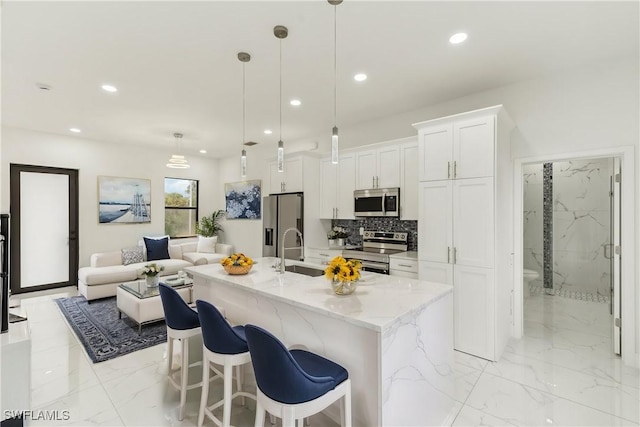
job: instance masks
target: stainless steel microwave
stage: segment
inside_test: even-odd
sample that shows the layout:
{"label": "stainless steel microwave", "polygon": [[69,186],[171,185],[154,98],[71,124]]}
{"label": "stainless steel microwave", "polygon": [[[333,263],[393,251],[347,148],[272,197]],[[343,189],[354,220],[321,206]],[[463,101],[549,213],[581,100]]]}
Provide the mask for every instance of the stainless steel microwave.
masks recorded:
{"label": "stainless steel microwave", "polygon": [[354,217],[399,217],[400,188],[380,188],[382,189],[354,190]]}

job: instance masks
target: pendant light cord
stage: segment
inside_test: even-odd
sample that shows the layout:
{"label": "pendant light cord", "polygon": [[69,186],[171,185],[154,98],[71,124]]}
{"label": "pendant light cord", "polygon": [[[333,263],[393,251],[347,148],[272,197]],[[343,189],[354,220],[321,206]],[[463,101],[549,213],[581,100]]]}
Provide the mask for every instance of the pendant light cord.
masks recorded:
{"label": "pendant light cord", "polygon": [[247,63],[243,62],[243,128],[242,139],[241,143],[244,148],[245,139],[246,117],[246,64]]}
{"label": "pendant light cord", "polygon": [[334,126],[337,126],[337,5],[334,5]]}

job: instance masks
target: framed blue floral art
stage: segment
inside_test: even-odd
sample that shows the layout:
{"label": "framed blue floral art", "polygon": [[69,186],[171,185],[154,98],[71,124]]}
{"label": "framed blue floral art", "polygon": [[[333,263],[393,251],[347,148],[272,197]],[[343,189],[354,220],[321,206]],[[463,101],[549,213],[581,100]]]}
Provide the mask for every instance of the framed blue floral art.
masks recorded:
{"label": "framed blue floral art", "polygon": [[225,183],[226,219],[261,219],[261,180],[252,180],[248,181],[229,183]]}

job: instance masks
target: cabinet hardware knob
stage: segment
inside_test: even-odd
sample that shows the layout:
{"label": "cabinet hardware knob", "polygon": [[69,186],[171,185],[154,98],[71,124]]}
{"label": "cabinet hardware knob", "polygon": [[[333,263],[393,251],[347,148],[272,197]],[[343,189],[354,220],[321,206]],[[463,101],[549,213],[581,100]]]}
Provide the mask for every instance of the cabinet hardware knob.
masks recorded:
{"label": "cabinet hardware knob", "polygon": [[453,177],[456,178],[457,176],[457,161],[454,161],[453,164]]}
{"label": "cabinet hardware knob", "polygon": [[451,251],[450,249],[452,248],[448,247],[447,248],[447,263],[450,263],[450,255]]}
{"label": "cabinet hardware knob", "polygon": [[447,163],[447,178],[451,178],[451,163],[449,160]]}

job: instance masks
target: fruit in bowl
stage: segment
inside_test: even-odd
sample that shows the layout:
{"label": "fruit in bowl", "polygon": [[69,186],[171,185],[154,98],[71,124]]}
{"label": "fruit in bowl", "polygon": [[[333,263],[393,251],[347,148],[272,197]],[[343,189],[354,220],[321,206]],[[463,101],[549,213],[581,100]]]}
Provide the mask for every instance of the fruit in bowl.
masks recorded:
{"label": "fruit in bowl", "polygon": [[241,253],[235,253],[231,255],[222,259],[221,264],[227,273],[231,275],[238,275],[247,274],[251,269],[253,264],[253,260]]}

